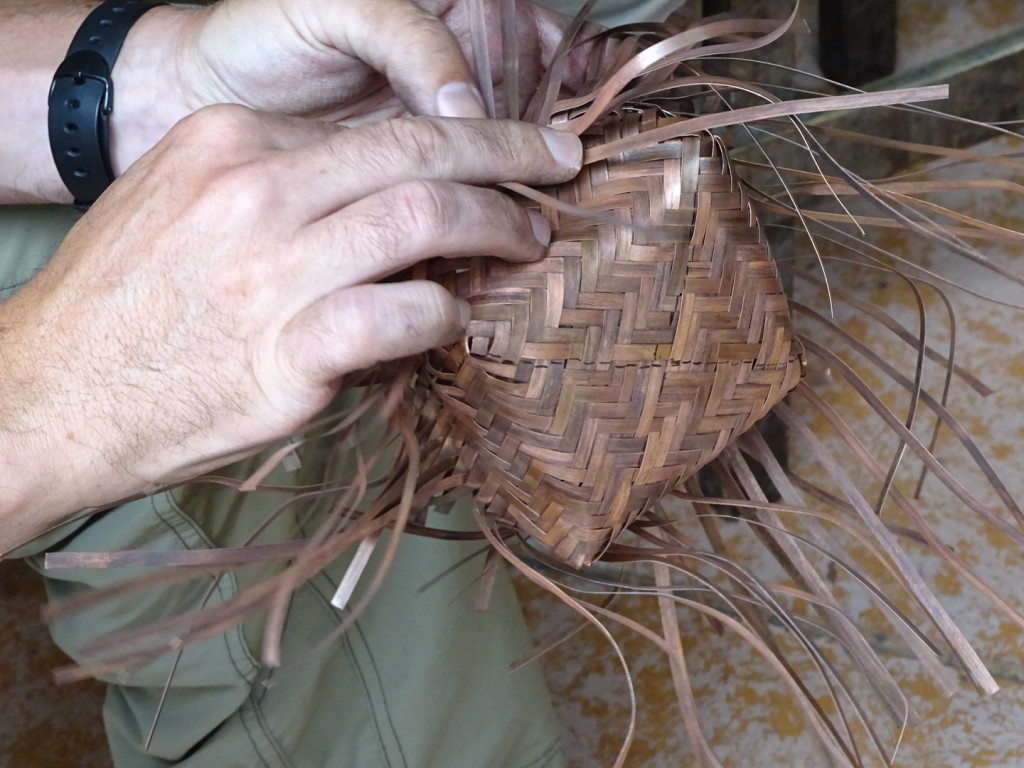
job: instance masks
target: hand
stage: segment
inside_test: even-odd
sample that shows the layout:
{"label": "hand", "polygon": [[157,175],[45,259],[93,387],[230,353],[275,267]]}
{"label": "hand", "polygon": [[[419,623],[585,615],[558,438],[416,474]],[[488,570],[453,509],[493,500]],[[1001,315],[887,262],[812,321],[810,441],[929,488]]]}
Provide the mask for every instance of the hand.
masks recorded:
{"label": "hand", "polygon": [[3,357],[0,361],[0,461],[11,473],[1,503],[0,548],[26,538],[75,508],[106,504],[164,482],[180,480],[231,461],[295,430],[330,402],[344,373],[456,340],[464,330],[466,308],[434,283],[374,283],[426,257],[487,253],[514,260],[540,259],[546,246],[546,226],[506,196],[478,185],[513,180],[531,184],[561,183],[578,171],[582,153],[578,138],[564,133],[505,121],[403,118],[345,130],[320,121],[266,115],[236,105],[205,109],[186,119],[116,182],[77,225],[47,267],[0,308]]}
{"label": "hand", "polygon": [[[319,118],[332,122],[375,119],[411,114],[482,117],[463,52],[469,48],[467,0],[422,0],[422,8],[407,0],[224,0],[206,8],[158,7],[141,16],[129,33],[114,68],[115,106],[111,120],[111,157],[118,175],[157,143],[177,121],[205,105],[235,103],[275,113]],[[67,0],[27,0],[0,5],[0,77],[8,88],[7,109],[0,112],[0,202],[71,202],[56,172],[46,136],[46,94],[52,76],[89,7]],[[521,1],[518,27],[523,93],[529,93],[543,62],[550,60],[566,19]],[[568,70],[569,80],[582,78],[585,63],[580,56]],[[493,22],[499,0],[486,0]]]}
{"label": "hand", "polygon": [[[442,87],[454,83],[474,84],[475,80],[464,60],[470,51],[469,0],[296,0],[228,0],[210,7],[196,22],[188,55],[190,76],[184,79],[197,103],[235,102],[266,110],[335,120],[361,118],[370,113],[397,116],[407,110],[413,114],[482,117],[481,106],[470,98],[454,104],[437,96]],[[518,4],[517,45],[522,86],[535,84],[561,38],[567,18],[526,2]],[[499,3],[494,0],[484,3],[489,19],[491,49],[497,52],[501,42],[497,27]]]}
{"label": "hand", "polygon": [[[483,107],[465,56],[471,50],[468,0],[343,0],[225,0],[202,9],[156,8],[140,18],[127,41],[114,80],[124,85],[130,110],[119,115],[115,109],[114,151],[117,169],[126,168],[166,131],[174,121],[200,107],[220,103],[235,103],[270,112],[348,123],[411,114],[457,117],[484,117]],[[530,94],[561,38],[566,18],[526,2],[520,2],[517,21],[521,92]],[[487,2],[494,53],[501,47],[497,26],[498,2]],[[572,82],[582,77],[585,62],[577,58],[566,74]],[[493,66],[496,77],[503,73],[497,60]]]}

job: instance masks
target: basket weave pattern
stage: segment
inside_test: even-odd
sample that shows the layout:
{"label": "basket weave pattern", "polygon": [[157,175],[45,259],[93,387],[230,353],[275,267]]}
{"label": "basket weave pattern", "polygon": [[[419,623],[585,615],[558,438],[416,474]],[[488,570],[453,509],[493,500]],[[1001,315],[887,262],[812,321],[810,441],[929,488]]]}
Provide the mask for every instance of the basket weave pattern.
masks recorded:
{"label": "basket weave pattern", "polygon": [[[510,519],[572,566],[588,565],[618,533],[680,481],[697,471],[778,402],[799,380],[801,367],[782,286],[761,230],[718,141],[707,135],[687,137],[588,165],[574,181],[554,190],[560,201],[615,215],[614,222],[545,210],[554,225],[549,257],[537,264],[515,265],[489,259],[432,262],[428,274],[471,303],[473,316],[466,345],[431,363],[454,375],[455,414],[439,415],[431,439],[458,462],[488,513]],[[658,120],[647,112],[609,121],[605,141],[655,125]]]}

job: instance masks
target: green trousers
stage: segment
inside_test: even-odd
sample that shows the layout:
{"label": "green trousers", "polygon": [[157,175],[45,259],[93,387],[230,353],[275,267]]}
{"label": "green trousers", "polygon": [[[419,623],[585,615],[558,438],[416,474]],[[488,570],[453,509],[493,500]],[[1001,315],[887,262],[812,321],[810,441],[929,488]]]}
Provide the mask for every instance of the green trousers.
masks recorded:
{"label": "green trousers", "polygon": [[[475,613],[469,605],[480,566],[480,543],[440,541],[404,536],[399,544],[397,562],[372,606],[341,639],[323,649],[321,641],[345,618],[329,601],[345,563],[337,562],[296,592],[288,613],[283,638],[281,668],[262,668],[258,654],[262,625],[256,620],[184,650],[176,666],[164,705],[148,747],[146,741],[175,658],[173,653],[134,672],[110,677],[103,717],[117,768],[154,768],[171,765],[192,768],[331,768],[345,766],[403,768],[538,768],[562,764],[558,728],[539,670],[534,665],[510,674],[508,664],[528,647],[529,639],[509,581],[499,577],[488,613]],[[127,549],[190,549],[243,544],[282,498],[269,493],[241,493],[222,486],[198,485],[127,504],[51,535],[21,551],[44,574],[51,599],[58,600],[106,587],[140,574],[122,569],[43,571],[42,551],[111,551]],[[106,633],[128,630],[195,608],[213,583],[209,577],[125,597],[59,620],[53,626],[54,639],[72,658],[89,642]],[[46,262],[77,216],[67,209],[22,206],[0,209],[0,299],[10,295]],[[226,599],[259,574],[241,570],[217,581],[214,599]],[[457,508],[443,519],[451,525],[466,525],[466,510]],[[275,526],[284,529],[293,521],[282,515]]]}

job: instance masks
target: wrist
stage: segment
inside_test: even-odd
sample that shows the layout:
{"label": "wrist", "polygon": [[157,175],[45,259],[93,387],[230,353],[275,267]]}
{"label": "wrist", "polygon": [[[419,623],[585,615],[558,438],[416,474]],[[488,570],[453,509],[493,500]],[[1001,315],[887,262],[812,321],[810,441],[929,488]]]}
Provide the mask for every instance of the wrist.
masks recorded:
{"label": "wrist", "polygon": [[203,9],[167,6],[159,6],[147,12],[136,21],[126,38],[112,72],[115,98],[110,127],[110,155],[115,176],[119,176],[140,157],[162,139],[174,124],[203,105],[190,103],[183,79],[184,66],[183,61],[188,52],[190,31]]}
{"label": "wrist", "polygon": [[[50,83],[73,38],[91,7],[56,4],[36,14],[0,7],[0,78],[10,86],[5,93],[6,110],[0,111],[0,204],[41,202],[70,203],[72,198],[59,176],[50,151],[47,124],[47,106]],[[113,69],[114,107],[110,126],[111,158],[115,174],[121,174],[130,164],[160,140],[177,121],[201,105],[190,105],[181,79],[190,26],[202,9],[160,6],[144,14],[131,28]]]}

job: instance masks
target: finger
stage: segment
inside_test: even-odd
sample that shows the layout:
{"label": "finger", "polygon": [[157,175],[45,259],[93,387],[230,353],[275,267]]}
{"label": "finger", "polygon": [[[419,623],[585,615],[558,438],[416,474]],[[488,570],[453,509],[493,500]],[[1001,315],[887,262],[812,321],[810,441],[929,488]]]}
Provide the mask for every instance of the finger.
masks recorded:
{"label": "finger", "polygon": [[[513,261],[530,261],[543,257],[550,238],[550,225],[539,212],[528,212],[505,194],[493,190],[445,182],[408,182],[364,199],[307,229],[299,248],[305,252],[327,254],[322,265],[336,274],[342,274],[349,284],[378,280],[430,257],[443,256],[490,255]],[[310,288],[315,291],[321,286],[313,283]]]}
{"label": "finger", "polygon": [[380,362],[420,353],[432,348],[453,343],[462,337],[469,319],[469,304],[454,297],[438,284],[427,281],[410,281],[398,283],[362,285],[337,291],[322,298],[302,312],[289,324],[280,337],[278,350],[280,362],[297,377],[301,385],[322,386],[349,372],[368,367]]}
{"label": "finger", "polygon": [[270,176],[290,181],[287,196],[295,212],[310,222],[368,195],[400,183],[417,180],[443,179],[470,184],[491,184],[510,181],[541,185],[560,183],[576,176],[582,161],[582,146],[578,138],[570,133],[509,121],[479,120],[451,120],[432,118],[402,118],[357,127],[292,153],[266,159],[272,164]]}
{"label": "finger", "polygon": [[387,78],[393,89],[413,114],[478,118],[487,117],[473,77],[457,39],[440,19],[407,0],[377,0],[373,2],[339,3],[339,9],[344,17],[324,32],[340,50],[349,50]]}

